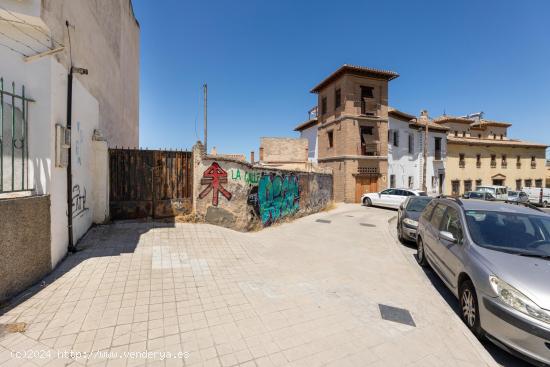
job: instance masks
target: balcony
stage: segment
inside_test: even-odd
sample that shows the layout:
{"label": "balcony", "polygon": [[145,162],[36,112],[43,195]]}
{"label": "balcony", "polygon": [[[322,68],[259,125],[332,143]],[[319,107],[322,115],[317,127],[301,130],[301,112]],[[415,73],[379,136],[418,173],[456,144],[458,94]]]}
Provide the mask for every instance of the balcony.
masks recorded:
{"label": "balcony", "polygon": [[460,160],[459,163],[459,168],[465,168],[465,162],[464,160]]}
{"label": "balcony", "polygon": [[481,168],[481,162],[479,161],[476,162],[476,167],[479,168]]}
{"label": "balcony", "polygon": [[536,162],[531,162],[531,168],[534,169],[536,168]]}
{"label": "balcony", "polygon": [[377,156],[381,155],[380,144],[379,142],[368,142],[370,143],[362,144],[360,154],[364,156]]}
{"label": "balcony", "polygon": [[380,104],[371,99],[365,99],[358,101],[360,105],[360,114],[364,116],[371,116],[375,117],[380,115],[379,114]]}
{"label": "balcony", "polygon": [[516,167],[517,169],[521,169],[521,165],[522,167],[521,163],[517,162],[519,163],[516,163]]}
{"label": "balcony", "polygon": [[497,164],[496,165],[496,161],[491,161],[490,166],[492,168],[496,168]]}
{"label": "balcony", "polygon": [[503,161],[502,163],[501,161],[501,168],[507,168],[507,162]]}

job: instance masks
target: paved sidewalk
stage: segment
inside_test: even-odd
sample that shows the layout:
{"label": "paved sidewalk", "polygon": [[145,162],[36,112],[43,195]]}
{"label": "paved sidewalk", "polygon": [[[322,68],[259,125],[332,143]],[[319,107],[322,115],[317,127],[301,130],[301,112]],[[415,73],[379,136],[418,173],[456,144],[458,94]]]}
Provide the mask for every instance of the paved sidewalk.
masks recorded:
{"label": "paved sidewalk", "polygon": [[[183,224],[170,225],[134,224],[126,223],[94,228],[80,245],[84,250],[68,257],[47,281],[48,285],[0,316],[0,324],[24,322],[29,325],[24,333],[0,334],[0,365],[86,365],[254,366],[494,366],[493,360],[393,243],[387,222],[394,212],[355,205],[341,205],[335,210],[310,216],[255,233],[245,234],[209,225]],[[381,319],[379,303],[409,310],[416,327]],[[42,356],[52,355],[50,359],[16,359],[12,351],[42,350]],[[171,358],[162,360],[161,352],[172,352]],[[94,352],[89,359],[83,359],[85,353]],[[143,354],[124,355],[125,351]]]}

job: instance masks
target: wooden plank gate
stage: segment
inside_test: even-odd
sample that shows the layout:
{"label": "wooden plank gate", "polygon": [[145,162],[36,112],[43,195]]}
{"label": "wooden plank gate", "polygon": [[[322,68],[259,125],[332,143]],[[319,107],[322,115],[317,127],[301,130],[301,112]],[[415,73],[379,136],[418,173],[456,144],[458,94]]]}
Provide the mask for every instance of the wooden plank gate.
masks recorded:
{"label": "wooden plank gate", "polygon": [[177,215],[190,213],[192,209],[192,200],[193,164],[192,153],[188,151],[171,151],[128,149],[117,149],[109,149],[110,179],[110,215],[112,219],[131,219],[151,217],[156,218],[172,217]]}

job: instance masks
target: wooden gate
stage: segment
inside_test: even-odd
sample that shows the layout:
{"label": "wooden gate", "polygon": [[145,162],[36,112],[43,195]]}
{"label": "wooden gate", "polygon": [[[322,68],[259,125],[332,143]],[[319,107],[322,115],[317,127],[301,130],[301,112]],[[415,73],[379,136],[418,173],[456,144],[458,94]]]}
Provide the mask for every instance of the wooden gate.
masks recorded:
{"label": "wooden gate", "polygon": [[193,166],[192,153],[187,151],[170,151],[127,149],[109,149],[110,171],[110,215],[112,219],[130,219],[150,217],[155,218],[172,217],[177,215],[190,213],[192,209],[192,185],[193,177],[192,172]]}

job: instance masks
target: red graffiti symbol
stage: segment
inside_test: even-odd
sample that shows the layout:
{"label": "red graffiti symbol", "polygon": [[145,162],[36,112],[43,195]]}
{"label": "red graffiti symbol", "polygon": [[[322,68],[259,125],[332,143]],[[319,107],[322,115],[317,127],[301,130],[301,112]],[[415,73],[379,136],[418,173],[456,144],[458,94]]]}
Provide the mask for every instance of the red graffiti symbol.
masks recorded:
{"label": "red graffiti symbol", "polygon": [[199,198],[202,199],[211,191],[213,191],[212,205],[217,207],[218,203],[218,194],[221,193],[227,200],[231,200],[232,194],[225,189],[221,184],[224,184],[228,182],[227,176],[227,172],[222,169],[216,161],[203,173],[203,177],[201,180],[201,185],[207,185],[207,187],[199,194]]}

